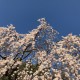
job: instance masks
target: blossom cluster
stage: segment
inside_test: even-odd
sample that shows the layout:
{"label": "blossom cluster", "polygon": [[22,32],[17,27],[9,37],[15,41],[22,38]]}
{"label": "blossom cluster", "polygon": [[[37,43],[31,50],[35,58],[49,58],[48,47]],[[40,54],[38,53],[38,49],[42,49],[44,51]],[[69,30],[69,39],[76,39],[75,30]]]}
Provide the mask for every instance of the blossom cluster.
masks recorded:
{"label": "blossom cluster", "polygon": [[[8,26],[7,28],[1,27],[0,30],[0,65],[0,80],[80,80],[80,37],[75,35],[72,35],[72,33],[68,34],[68,36],[64,37],[61,38],[63,39],[57,42],[54,42],[55,36],[55,35],[59,33],[51,27],[46,21],[44,18],[42,18],[38,20],[40,23],[40,25],[36,28],[38,29],[34,29],[28,34],[21,34],[17,33],[14,26],[12,25]],[[4,55],[5,53],[5,57]]]}

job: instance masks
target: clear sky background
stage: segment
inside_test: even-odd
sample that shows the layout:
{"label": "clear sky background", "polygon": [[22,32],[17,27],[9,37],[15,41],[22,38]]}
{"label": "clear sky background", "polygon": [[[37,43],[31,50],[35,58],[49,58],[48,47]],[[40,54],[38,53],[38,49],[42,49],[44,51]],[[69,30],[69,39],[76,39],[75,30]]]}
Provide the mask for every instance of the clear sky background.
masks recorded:
{"label": "clear sky background", "polygon": [[62,35],[65,36],[70,33],[76,34],[76,35],[80,34],[80,0],[0,0],[0,26],[5,26],[11,24],[13,24],[16,28],[16,30],[20,33],[27,33],[27,32],[32,30],[32,29],[36,28],[39,23],[38,24],[37,19],[44,17],[47,19],[48,23],[50,23],[51,26],[53,26],[53,28],[57,30],[60,34],[62,37]]}

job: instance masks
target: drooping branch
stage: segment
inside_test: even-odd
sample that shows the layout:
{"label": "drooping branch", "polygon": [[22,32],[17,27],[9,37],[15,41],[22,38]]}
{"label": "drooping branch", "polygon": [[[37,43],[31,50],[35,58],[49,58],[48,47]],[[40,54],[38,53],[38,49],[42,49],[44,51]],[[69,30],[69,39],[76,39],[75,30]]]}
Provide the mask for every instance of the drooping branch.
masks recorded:
{"label": "drooping branch", "polygon": [[0,55],[0,56],[2,59],[6,59],[8,57],[4,56]]}

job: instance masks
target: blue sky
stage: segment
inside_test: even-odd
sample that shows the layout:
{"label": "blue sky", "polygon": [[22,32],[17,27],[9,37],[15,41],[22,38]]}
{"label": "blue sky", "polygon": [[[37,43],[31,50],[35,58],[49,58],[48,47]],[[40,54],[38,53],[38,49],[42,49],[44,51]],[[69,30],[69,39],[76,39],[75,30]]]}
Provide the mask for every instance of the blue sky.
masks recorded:
{"label": "blue sky", "polygon": [[66,36],[67,34],[72,32],[72,33],[77,35],[80,34],[80,0],[0,0],[0,26],[5,26],[11,24],[13,24],[16,28],[16,30],[20,33],[27,33],[27,32],[32,30],[32,29],[36,28],[39,23],[38,24],[37,19],[44,17],[47,19],[48,23],[50,23],[51,26],[59,32],[61,36]]}

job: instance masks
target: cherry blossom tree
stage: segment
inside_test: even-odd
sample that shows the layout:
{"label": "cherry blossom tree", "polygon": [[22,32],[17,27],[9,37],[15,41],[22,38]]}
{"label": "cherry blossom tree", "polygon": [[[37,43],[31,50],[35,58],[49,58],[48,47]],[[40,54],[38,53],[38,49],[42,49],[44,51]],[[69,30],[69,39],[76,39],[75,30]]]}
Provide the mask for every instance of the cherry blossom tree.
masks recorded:
{"label": "cherry blossom tree", "polygon": [[80,37],[75,35],[69,34],[65,37],[62,37],[62,40],[58,41],[59,42],[54,41],[56,36],[59,33],[49,25],[45,19],[46,18],[42,18],[38,20],[40,23],[40,24],[37,28],[32,30],[29,34],[20,34],[16,32],[15,27],[11,24],[10,26],[6,27],[0,27],[0,80],[80,80]]}

